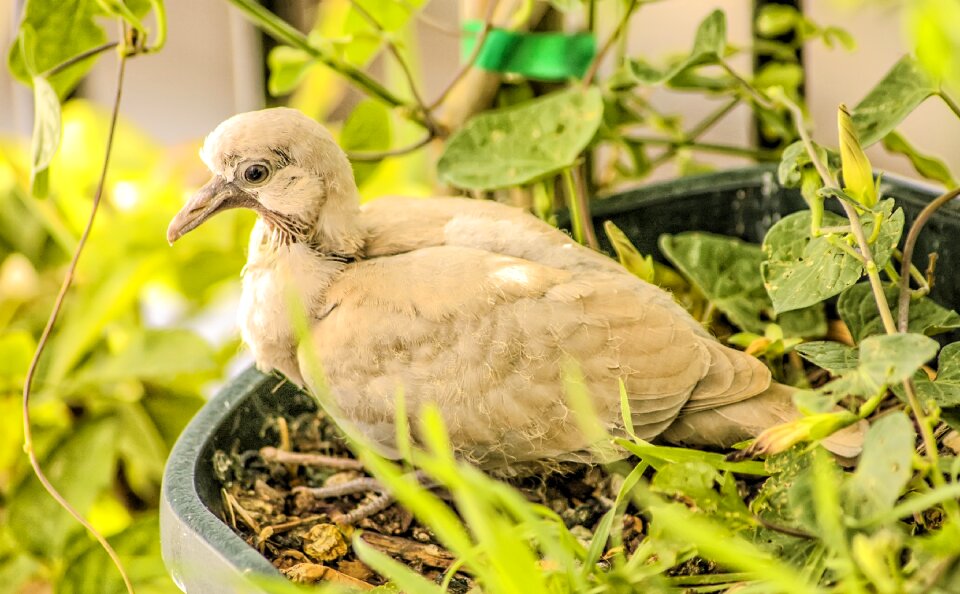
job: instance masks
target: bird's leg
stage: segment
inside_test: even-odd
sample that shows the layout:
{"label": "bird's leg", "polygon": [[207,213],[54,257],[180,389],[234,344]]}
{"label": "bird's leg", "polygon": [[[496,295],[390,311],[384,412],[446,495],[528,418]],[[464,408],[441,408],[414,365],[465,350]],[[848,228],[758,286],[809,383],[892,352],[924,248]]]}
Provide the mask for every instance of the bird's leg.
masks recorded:
{"label": "bird's leg", "polygon": [[[391,492],[376,479],[368,477],[360,477],[336,485],[320,487],[297,486],[292,490],[296,494],[304,494],[315,500],[337,498],[360,493],[373,493],[377,496],[336,519],[344,524],[353,524],[382,511],[389,507],[395,500]],[[364,471],[363,465],[359,460],[311,453],[291,452],[272,447],[265,447],[260,449],[260,455],[264,460],[288,464],[322,467],[338,470]],[[418,481],[422,481],[426,475],[417,470],[414,474]]]}
{"label": "bird's leg", "polygon": [[389,507],[395,500],[391,492],[375,479],[367,477],[360,477],[338,485],[321,487],[296,487],[292,490],[297,494],[304,493],[316,499],[338,498],[348,495],[367,492],[377,494],[374,498],[360,505],[349,512],[335,519],[342,524],[353,524],[382,511]]}

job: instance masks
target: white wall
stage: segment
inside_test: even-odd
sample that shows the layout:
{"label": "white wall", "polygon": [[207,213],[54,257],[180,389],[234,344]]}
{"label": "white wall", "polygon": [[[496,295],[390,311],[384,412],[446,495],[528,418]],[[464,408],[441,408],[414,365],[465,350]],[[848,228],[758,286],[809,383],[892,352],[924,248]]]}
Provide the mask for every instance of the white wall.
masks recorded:
{"label": "white wall", "polygon": [[[260,71],[256,68],[259,37],[224,0],[167,0],[170,28],[168,46],[158,55],[138,58],[130,63],[123,107],[127,117],[164,142],[176,143],[200,137],[231,113],[259,107]],[[827,50],[819,42],[811,42],[806,49],[808,99],[816,127],[815,136],[827,144],[835,144],[835,111],[838,103],[855,104],[906,50],[896,8],[883,2],[879,7],[864,4],[856,13],[840,8],[835,0],[811,0],[805,3],[808,15],[818,23],[844,25],[858,41],[857,51]],[[643,6],[634,21],[629,40],[629,49],[654,60],[671,52],[681,52],[688,48],[699,21],[717,6],[727,11],[730,42],[745,45],[749,40],[751,5],[749,0],[673,0]],[[960,174],[960,124],[938,100],[931,100],[906,121],[900,130],[920,148],[944,158]],[[432,97],[443,87],[457,60],[458,40],[423,25],[418,28],[418,45],[424,60],[425,96]],[[0,77],[0,133],[30,133],[30,94],[12,82],[5,68]],[[682,112],[690,123],[709,112],[716,105],[697,96],[658,91],[650,98],[657,106]],[[740,108],[703,139],[726,144],[748,144],[752,138],[748,110]],[[106,105],[112,94],[113,64],[104,59],[84,87],[85,94]],[[0,45],[9,46],[16,10],[13,0],[0,0]],[[455,0],[434,0],[427,9],[432,18],[456,27],[457,12]],[[909,175],[913,174],[904,159],[873,153],[874,164]],[[719,165],[732,165],[743,161],[721,157],[707,159]],[[737,66],[747,71],[750,63],[745,58]]]}

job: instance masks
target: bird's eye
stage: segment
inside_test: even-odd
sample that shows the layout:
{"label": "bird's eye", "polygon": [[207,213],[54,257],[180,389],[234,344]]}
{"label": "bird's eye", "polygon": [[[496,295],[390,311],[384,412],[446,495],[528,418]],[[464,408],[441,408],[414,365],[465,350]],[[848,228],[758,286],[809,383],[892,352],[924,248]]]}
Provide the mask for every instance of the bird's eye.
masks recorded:
{"label": "bird's eye", "polygon": [[269,176],[269,170],[265,165],[258,163],[248,166],[243,173],[243,179],[250,184],[259,184],[264,182]]}

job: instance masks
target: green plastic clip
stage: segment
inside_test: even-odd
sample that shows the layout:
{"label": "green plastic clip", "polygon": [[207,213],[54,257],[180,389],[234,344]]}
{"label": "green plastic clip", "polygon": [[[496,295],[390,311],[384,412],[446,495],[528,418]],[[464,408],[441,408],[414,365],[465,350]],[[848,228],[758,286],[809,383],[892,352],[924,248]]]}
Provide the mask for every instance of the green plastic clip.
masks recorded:
{"label": "green plastic clip", "polygon": [[[550,32],[524,33],[492,28],[488,33],[475,63],[476,67],[489,71],[506,74],[518,74],[527,78],[545,81],[563,81],[572,78],[582,78],[596,55],[596,39],[592,33],[567,34]],[[462,60],[466,61],[472,54],[478,37],[484,26],[483,21],[471,20],[464,23],[464,34],[461,46]]]}

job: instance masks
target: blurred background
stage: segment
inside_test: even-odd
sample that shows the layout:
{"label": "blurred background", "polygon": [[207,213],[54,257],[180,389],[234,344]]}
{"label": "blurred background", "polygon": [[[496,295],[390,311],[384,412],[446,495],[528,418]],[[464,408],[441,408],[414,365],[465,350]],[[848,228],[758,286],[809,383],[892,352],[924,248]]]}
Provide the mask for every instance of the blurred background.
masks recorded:
{"label": "blurred background", "polygon": [[[124,107],[124,116],[157,141],[166,146],[195,141],[232,114],[265,106],[264,38],[230,5],[220,0],[193,0],[168,2],[169,42],[162,52],[137,61],[129,70]],[[855,49],[829,48],[819,43],[808,43],[803,57],[806,70],[806,99],[816,125],[815,138],[833,144],[835,112],[838,103],[855,104],[910,46],[900,3],[880,0],[809,0],[802,3],[805,14],[817,24],[842,26],[856,42]],[[726,11],[730,43],[748,45],[754,8],[752,0],[681,0],[651,3],[633,20],[629,39],[630,51],[649,56],[666,56],[686,50],[700,21],[716,7]],[[456,0],[435,0],[427,3],[408,43],[419,58],[419,75],[426,96],[436,96],[458,64],[459,42],[457,35],[461,3]],[[916,144],[954,166],[960,164],[960,126],[940,101],[929,101],[912,114],[899,129]],[[5,70],[0,76],[0,133],[29,135],[31,127],[31,90],[15,83]],[[112,64],[103,60],[75,93],[102,106],[112,100]],[[316,17],[319,4],[313,0],[272,0],[264,4],[305,31],[310,29]],[[652,100],[695,120],[710,109],[699,97],[658,89]],[[704,139],[749,142],[752,138],[750,115],[743,106],[738,115],[725,120]],[[21,0],[3,0],[7,5],[0,13],[0,45],[7,47],[13,41]],[[870,153],[875,166],[909,176],[916,176],[904,158],[884,155],[879,148]],[[331,80],[327,100],[335,106],[346,93],[343,85]],[[331,115],[342,118],[349,110],[343,109]],[[382,71],[382,64],[373,63],[373,72]],[[725,159],[712,158],[722,165]]]}

